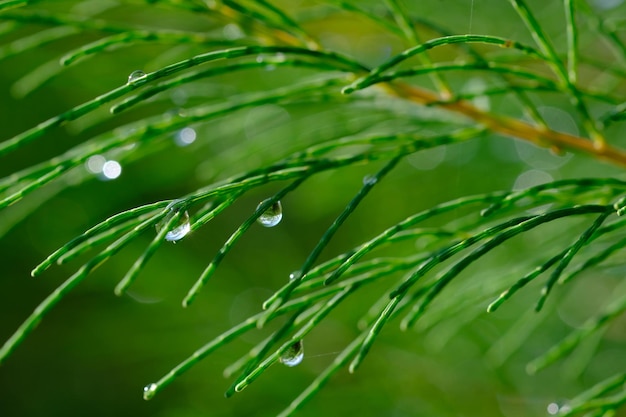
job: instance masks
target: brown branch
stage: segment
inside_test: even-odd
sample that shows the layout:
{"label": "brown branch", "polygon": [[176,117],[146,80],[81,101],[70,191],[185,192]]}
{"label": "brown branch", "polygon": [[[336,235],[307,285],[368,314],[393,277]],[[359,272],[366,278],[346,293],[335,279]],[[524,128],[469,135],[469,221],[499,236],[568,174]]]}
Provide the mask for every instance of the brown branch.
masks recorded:
{"label": "brown branch", "polygon": [[566,150],[584,153],[626,168],[626,151],[611,146],[604,142],[596,142],[577,136],[552,130],[542,126],[536,126],[510,117],[483,112],[466,101],[460,101],[448,103],[441,103],[440,98],[433,92],[403,83],[397,82],[393,83],[387,83],[383,85],[386,90],[396,96],[424,105],[436,104],[440,107],[462,114],[495,132],[511,137],[526,140],[540,146],[554,149],[559,151]]}

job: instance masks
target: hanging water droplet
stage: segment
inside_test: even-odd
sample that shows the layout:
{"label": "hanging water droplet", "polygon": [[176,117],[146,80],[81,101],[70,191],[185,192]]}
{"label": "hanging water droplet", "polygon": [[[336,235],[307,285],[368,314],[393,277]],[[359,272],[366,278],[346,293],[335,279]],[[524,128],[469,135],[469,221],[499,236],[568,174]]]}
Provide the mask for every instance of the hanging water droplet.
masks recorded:
{"label": "hanging water droplet", "polygon": [[291,273],[290,272],[289,279],[292,280],[299,279],[301,276],[302,275],[300,271],[295,271]]}
{"label": "hanging water droplet", "polygon": [[143,390],[143,396],[144,400],[150,400],[155,394],[157,390],[158,386],[154,383],[149,383],[151,384],[146,385]]}
{"label": "hanging water droplet", "polygon": [[260,224],[266,227],[273,227],[280,223],[282,219],[282,206],[279,200],[270,206],[257,220]]}
{"label": "hanging water droplet", "polygon": [[293,344],[282,354],[280,358],[280,362],[285,365],[291,367],[295,366],[301,363],[304,357],[303,341],[299,340]]}
{"label": "hanging water droplet", "polygon": [[[190,232],[191,228],[189,215],[187,211],[185,211],[180,217],[176,226],[172,228],[167,232],[165,236],[165,240],[170,241],[174,243],[182,239]],[[170,203],[170,208],[168,214],[156,225],[157,231],[161,231],[163,227],[165,227],[176,214],[179,210],[172,207],[176,202]]]}
{"label": "hanging water droplet", "polygon": [[140,70],[135,70],[129,75],[128,79],[128,83],[133,83],[138,81],[146,77],[146,73]]}

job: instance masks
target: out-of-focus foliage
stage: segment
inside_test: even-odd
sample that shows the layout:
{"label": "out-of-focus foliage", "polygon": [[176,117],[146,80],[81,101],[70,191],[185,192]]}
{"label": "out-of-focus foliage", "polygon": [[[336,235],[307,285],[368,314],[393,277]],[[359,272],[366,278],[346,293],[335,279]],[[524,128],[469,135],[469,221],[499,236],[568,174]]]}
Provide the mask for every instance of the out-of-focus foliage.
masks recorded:
{"label": "out-of-focus foliage", "polygon": [[[455,416],[616,415],[625,399],[624,247],[624,118],[626,90],[626,4],[619,0],[541,2],[532,0],[414,1],[10,1],[0,1],[0,64],[2,131],[0,146],[0,246],[4,268],[0,288],[0,402],[1,416],[251,416],[282,415]],[[297,367],[282,366],[279,356],[304,346],[304,359]],[[256,218],[280,207],[283,221],[269,229]]]}

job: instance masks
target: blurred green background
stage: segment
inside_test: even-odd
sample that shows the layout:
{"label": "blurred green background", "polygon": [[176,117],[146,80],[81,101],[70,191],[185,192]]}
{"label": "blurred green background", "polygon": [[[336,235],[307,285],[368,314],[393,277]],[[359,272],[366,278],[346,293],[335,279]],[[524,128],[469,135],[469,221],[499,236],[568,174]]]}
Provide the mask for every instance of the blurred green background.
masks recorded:
{"label": "blurred green background", "polygon": [[[147,233],[90,276],[52,311],[0,369],[0,416],[268,416],[280,412],[358,333],[356,323],[392,281],[365,289],[334,312],[305,339],[305,361],[294,369],[275,365],[245,391],[227,400],[222,396],[231,381],[222,377],[222,370],[265,337],[270,329],[253,331],[211,355],[149,401],[142,401],[142,386],[157,379],[213,337],[259,311],[262,301],[286,282],[289,273],[300,266],[321,235],[363,183],[362,176],[376,172],[378,164],[351,167],[317,175],[283,200],[284,220],[272,230],[255,225],[228,256],[192,307],[182,309],[181,299],[228,236],[262,200],[277,191],[281,183],[251,191],[218,218],[179,243],[162,247],[125,297],[115,297],[112,289],[153,237]],[[526,374],[524,366],[605,305],[615,291],[623,291],[624,266],[609,265],[590,272],[567,288],[559,288],[541,315],[532,311],[540,285],[531,285],[495,314],[486,314],[486,305],[505,287],[533,267],[533,256],[561,239],[562,230],[584,230],[584,223],[565,221],[510,242],[464,272],[414,330],[402,333],[394,321],[385,329],[357,374],[342,371],[297,415],[306,416],[508,416],[546,416],[549,403],[561,402],[626,366],[624,318],[617,320],[602,334],[587,341],[574,356],[533,377]],[[120,178],[106,181],[85,171],[45,187],[0,214],[2,278],[0,282],[0,339],[6,340],[32,310],[85,260],[56,267],[34,280],[29,271],[55,249],[103,219],[125,209],[160,200],[176,198],[222,178],[276,161],[307,143],[383,125],[401,128],[432,119],[424,131],[438,133],[449,115],[415,107],[403,118],[387,110],[390,103],[383,100],[361,107],[337,102],[249,108],[193,127],[197,139],[187,146],[178,146],[175,133],[141,151],[141,157],[123,161]],[[407,158],[366,198],[322,255],[322,261],[349,249],[408,216],[442,202],[469,194],[528,186],[553,179],[622,175],[619,169],[579,155],[557,155],[508,138],[486,137],[462,144],[422,152]],[[59,113],[122,84],[133,70],[149,71],[208,50],[204,46],[143,43],[95,55],[51,76],[50,69],[66,51],[103,36],[97,31],[87,30],[0,61],[2,139],[7,139]],[[267,68],[217,77],[165,94],[114,119],[106,109],[57,129],[2,160],[0,176],[44,161],[99,133],[155,113],[222,99],[238,93],[284,86],[312,73],[305,69]],[[302,24],[329,49],[343,52],[373,66],[408,46],[363,18],[344,12],[329,12],[320,2],[286,1],[275,2],[296,16],[323,16]],[[227,35],[237,28],[209,14],[180,10],[174,2],[109,1],[41,2],[37,9],[99,18],[117,23]],[[422,16],[454,33],[478,33],[502,36],[532,44],[532,39],[507,2],[495,0],[428,0],[406,3],[414,16]],[[553,129],[575,133],[581,130],[567,97],[539,93],[532,98]],[[528,1],[559,49],[565,44],[562,2]],[[0,47],[7,48],[50,25],[27,24],[0,35]],[[455,73],[447,78],[456,89],[470,89],[487,83],[480,73]],[[493,97],[482,103],[500,113],[524,117],[510,98]],[[605,18],[626,15],[624,2],[596,2],[589,3]],[[581,29],[581,50],[593,50],[598,60],[611,57]],[[581,75],[583,85],[603,85],[601,68]],[[624,129],[618,125],[609,131],[611,143],[625,145]],[[366,1],[354,3],[384,15],[384,2]],[[434,60],[454,60],[455,48],[433,52]],[[28,92],[35,71],[50,75],[40,86]],[[427,77],[413,82],[431,88]]]}

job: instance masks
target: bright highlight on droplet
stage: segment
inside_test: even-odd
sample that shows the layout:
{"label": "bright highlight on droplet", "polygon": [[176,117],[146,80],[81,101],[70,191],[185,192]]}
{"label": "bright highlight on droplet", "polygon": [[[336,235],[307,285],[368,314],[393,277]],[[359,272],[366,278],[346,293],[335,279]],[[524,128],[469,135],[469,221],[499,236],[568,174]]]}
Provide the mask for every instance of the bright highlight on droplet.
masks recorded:
{"label": "bright highlight on droplet", "polygon": [[108,160],[102,155],[94,155],[89,157],[85,163],[85,169],[89,172],[93,174],[97,174],[99,179],[106,181],[111,180],[118,178],[121,174],[122,170],[122,166],[118,161],[112,160]]}
{"label": "bright highlight on droplet", "polygon": [[153,383],[146,385],[143,390],[143,396],[144,400],[150,400],[155,394],[158,388],[157,384]]}
{"label": "bright highlight on droplet", "polygon": [[282,354],[280,358],[280,362],[285,365],[291,367],[298,365],[301,363],[304,357],[303,341],[299,340],[292,345]]}
{"label": "bright highlight on droplet", "polygon": [[[191,231],[190,218],[188,212],[184,211],[178,220],[176,225],[167,232],[165,236],[165,240],[170,241],[174,243],[182,239]],[[167,215],[158,223],[156,225],[157,232],[160,232],[172,219],[180,210],[174,206],[180,201],[176,200],[168,205],[169,211]]]}
{"label": "bright highlight on droplet", "polygon": [[175,136],[175,143],[179,146],[183,147],[187,146],[191,144],[196,140],[197,134],[195,129],[189,127],[185,127],[178,132]]}
{"label": "bright highlight on droplet", "polygon": [[289,274],[289,280],[291,280],[300,279],[302,275],[300,271],[295,271]]}
{"label": "bright highlight on droplet", "polygon": [[133,83],[138,81],[146,77],[146,73],[140,70],[135,70],[129,75],[128,79],[128,83]]}
{"label": "bright highlight on droplet", "polygon": [[171,230],[166,234],[165,239],[169,241],[175,242],[185,237],[190,231],[190,224],[188,220],[188,216],[185,211],[185,217],[187,217],[187,221],[182,224]]}
{"label": "bright highlight on droplet", "polygon": [[122,169],[121,164],[114,160],[109,160],[104,163],[102,167],[102,171],[101,173],[103,178],[107,180],[112,180],[117,178],[121,175]]}
{"label": "bright highlight on droplet", "polygon": [[[282,206],[279,200],[271,205],[257,220],[259,223],[265,227],[273,227],[280,223],[282,219]],[[259,206],[262,204],[260,202]]]}
{"label": "bright highlight on droplet", "polygon": [[[165,240],[173,242],[176,242],[184,238],[191,230],[190,225],[189,216],[186,210],[181,217],[178,225],[167,232],[165,236]],[[174,214],[172,211],[163,221],[159,223],[162,227],[168,222]]]}

